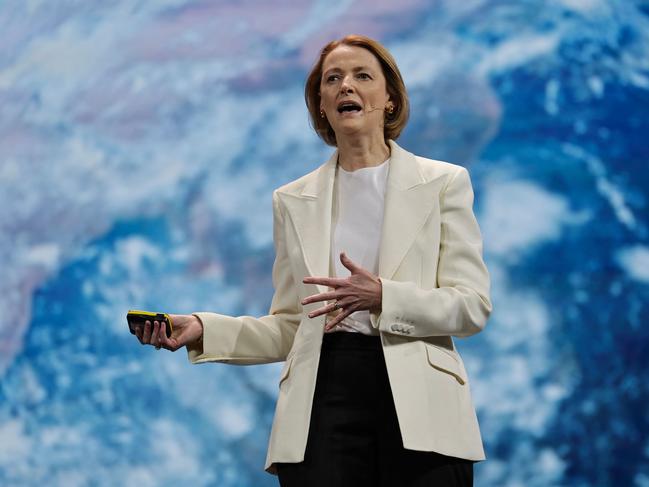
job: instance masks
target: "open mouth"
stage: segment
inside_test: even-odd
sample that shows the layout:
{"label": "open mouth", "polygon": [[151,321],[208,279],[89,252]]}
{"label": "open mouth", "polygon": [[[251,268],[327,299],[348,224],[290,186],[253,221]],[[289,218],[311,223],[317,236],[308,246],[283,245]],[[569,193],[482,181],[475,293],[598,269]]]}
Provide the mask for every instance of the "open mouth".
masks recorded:
{"label": "open mouth", "polygon": [[351,101],[345,101],[347,102],[343,102],[338,105],[338,112],[342,114],[342,113],[349,112],[359,112],[361,111],[361,107],[358,103]]}

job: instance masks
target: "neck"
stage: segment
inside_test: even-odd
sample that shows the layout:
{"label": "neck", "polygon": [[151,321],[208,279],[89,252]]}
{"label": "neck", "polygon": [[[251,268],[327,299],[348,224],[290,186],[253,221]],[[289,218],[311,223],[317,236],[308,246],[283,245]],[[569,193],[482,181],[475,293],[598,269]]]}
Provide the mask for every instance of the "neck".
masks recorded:
{"label": "neck", "polygon": [[350,172],[355,170],[379,165],[387,159],[390,155],[390,148],[386,143],[381,132],[380,136],[369,137],[347,138],[338,141],[338,162],[343,169]]}

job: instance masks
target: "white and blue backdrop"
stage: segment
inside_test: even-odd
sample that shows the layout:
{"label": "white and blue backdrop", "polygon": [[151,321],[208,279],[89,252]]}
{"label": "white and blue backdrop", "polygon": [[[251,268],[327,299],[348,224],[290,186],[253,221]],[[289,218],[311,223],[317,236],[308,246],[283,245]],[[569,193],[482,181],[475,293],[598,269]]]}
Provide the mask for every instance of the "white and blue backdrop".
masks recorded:
{"label": "white and blue backdrop", "polygon": [[183,351],[173,354],[141,346],[129,333],[123,316],[130,307],[181,313],[207,309],[229,314],[265,314],[272,294],[272,189],[317,167],[331,152],[310,129],[303,99],[304,79],[322,44],[348,33],[363,33],[384,42],[399,62],[412,100],[412,118],[399,143],[417,154],[462,164],[471,171],[493,289],[494,312],[484,333],[458,343],[468,368],[489,461],[476,465],[476,486],[649,486],[649,3],[645,0],[423,0],[77,1],[5,0],[0,3],[0,480],[2,486],[172,486],[266,487],[278,482],[262,470],[281,365],[241,367],[222,365],[190,366]]}

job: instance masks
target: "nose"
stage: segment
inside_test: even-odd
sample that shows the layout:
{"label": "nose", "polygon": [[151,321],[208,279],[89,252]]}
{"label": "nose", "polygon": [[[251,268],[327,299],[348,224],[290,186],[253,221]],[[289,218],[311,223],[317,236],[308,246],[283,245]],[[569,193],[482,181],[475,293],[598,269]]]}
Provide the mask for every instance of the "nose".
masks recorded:
{"label": "nose", "polygon": [[349,77],[345,76],[342,81],[341,83],[340,90],[341,94],[348,94],[353,92],[353,87]]}

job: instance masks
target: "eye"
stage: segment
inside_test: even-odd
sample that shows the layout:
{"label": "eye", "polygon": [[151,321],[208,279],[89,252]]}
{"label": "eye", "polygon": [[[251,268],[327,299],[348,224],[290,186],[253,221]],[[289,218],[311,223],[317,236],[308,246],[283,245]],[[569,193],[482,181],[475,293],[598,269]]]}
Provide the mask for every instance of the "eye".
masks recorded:
{"label": "eye", "polygon": [[335,74],[331,74],[326,77],[326,82],[330,83],[337,80],[339,77],[339,75]]}
{"label": "eye", "polygon": [[372,79],[370,75],[368,73],[360,72],[359,74],[358,72],[358,77],[361,79]]}

